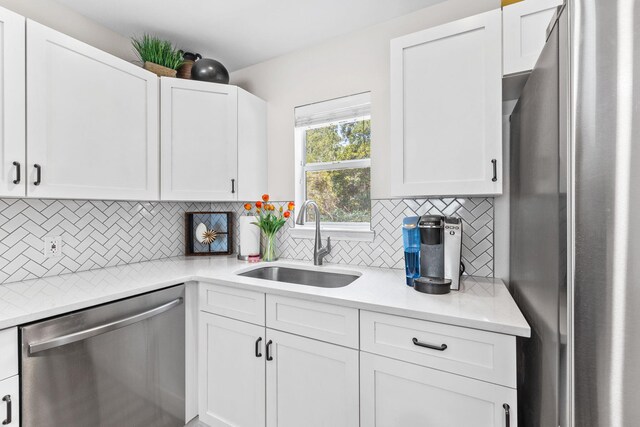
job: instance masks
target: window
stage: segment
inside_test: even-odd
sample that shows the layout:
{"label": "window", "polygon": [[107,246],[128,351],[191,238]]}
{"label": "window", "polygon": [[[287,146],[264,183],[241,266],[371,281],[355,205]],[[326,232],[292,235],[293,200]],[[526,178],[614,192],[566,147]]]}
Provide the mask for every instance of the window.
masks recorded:
{"label": "window", "polygon": [[[371,206],[370,187],[370,159],[371,139],[370,94],[365,93],[295,108],[296,138],[296,202],[298,206],[308,199],[315,200],[320,209],[323,229],[330,230],[370,231]],[[308,210],[306,222],[310,223],[315,221],[313,210]]]}

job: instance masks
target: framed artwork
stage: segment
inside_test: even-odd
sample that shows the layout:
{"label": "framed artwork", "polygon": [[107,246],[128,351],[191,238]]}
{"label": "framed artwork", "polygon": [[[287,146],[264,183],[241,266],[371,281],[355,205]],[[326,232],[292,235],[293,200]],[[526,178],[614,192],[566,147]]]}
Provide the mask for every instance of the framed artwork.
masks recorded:
{"label": "framed artwork", "polygon": [[232,212],[186,212],[186,255],[228,255],[233,253],[233,239],[232,232],[233,228],[232,219]]}

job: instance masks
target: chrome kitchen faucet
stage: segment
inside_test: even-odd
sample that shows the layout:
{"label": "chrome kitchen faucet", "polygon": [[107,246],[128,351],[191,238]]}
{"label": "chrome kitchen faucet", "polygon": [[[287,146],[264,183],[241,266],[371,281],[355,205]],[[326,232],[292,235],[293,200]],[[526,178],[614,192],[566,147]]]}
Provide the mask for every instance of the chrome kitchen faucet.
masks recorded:
{"label": "chrome kitchen faucet", "polygon": [[323,258],[331,252],[331,246],[330,237],[327,238],[327,246],[323,247],[322,245],[320,229],[320,212],[318,206],[314,200],[306,200],[302,205],[296,221],[296,225],[304,225],[304,217],[308,204],[314,208],[315,218],[315,232],[314,255],[314,265],[318,266],[323,265]]}

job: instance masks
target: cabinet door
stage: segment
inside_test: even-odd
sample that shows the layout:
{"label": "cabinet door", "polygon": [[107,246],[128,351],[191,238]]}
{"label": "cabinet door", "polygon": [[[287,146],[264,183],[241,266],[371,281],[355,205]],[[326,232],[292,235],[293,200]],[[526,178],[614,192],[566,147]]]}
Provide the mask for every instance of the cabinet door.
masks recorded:
{"label": "cabinet door", "polygon": [[199,419],[211,427],[229,426],[238,427],[257,427],[265,425],[265,369],[264,346],[265,328],[200,311],[199,324]]}
{"label": "cabinet door", "polygon": [[[27,195],[33,197],[106,199],[157,200],[159,195],[158,77],[141,68],[28,19],[27,24],[27,159],[29,163],[25,171],[28,180]],[[40,169],[40,181],[38,175],[37,164]]]}
{"label": "cabinet door", "polygon": [[501,66],[501,13],[499,9],[391,40],[391,189],[394,196],[490,195],[502,193]]}
{"label": "cabinet door", "polygon": [[0,382],[0,424],[4,427],[16,427],[20,426],[19,384],[19,378],[17,375],[1,381]]}
{"label": "cabinet door", "polygon": [[362,352],[361,357],[361,427],[444,427],[459,426],[492,427],[517,426],[516,405],[517,399],[516,390],[412,364]]}
{"label": "cabinet door", "polygon": [[562,4],[564,0],[527,0],[507,6],[503,8],[503,71],[504,75],[532,70],[546,42],[546,30],[555,13],[557,7]]}
{"label": "cabinet door", "polygon": [[186,200],[203,201],[236,200],[238,184],[238,105],[237,88],[233,86],[169,78],[161,78],[161,155],[162,175],[161,198],[165,200]]}
{"label": "cabinet door", "polygon": [[19,197],[25,195],[25,181],[24,176],[25,166],[25,18],[4,8],[0,8],[0,196],[12,196]]}
{"label": "cabinet door", "polygon": [[18,336],[16,327],[12,327],[4,330],[0,330],[0,380],[13,376],[18,374],[19,370],[18,365],[18,356],[19,352],[18,347]]}
{"label": "cabinet door", "polygon": [[238,164],[238,200],[247,201],[260,200],[262,194],[267,193],[267,109],[266,102],[250,93],[238,88],[238,151],[239,155]]}
{"label": "cabinet door", "polygon": [[267,337],[269,345],[268,357],[273,359],[267,361],[267,426],[272,427],[350,427],[359,426],[358,351],[339,346],[268,329]]}

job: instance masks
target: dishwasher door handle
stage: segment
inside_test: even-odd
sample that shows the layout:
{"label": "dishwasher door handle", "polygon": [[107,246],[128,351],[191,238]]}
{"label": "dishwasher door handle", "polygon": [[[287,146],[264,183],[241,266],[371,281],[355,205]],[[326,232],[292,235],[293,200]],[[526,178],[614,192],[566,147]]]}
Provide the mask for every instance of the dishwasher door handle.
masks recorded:
{"label": "dishwasher door handle", "polygon": [[72,343],[90,338],[98,335],[128,326],[163,313],[183,303],[183,298],[180,297],[174,300],[149,310],[124,318],[103,324],[84,330],[43,341],[28,344],[29,354],[33,354]]}

